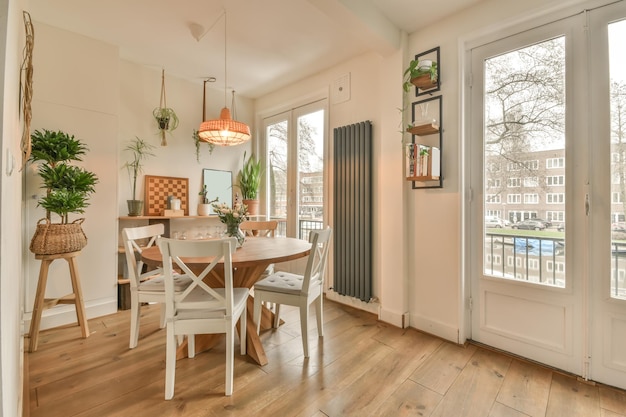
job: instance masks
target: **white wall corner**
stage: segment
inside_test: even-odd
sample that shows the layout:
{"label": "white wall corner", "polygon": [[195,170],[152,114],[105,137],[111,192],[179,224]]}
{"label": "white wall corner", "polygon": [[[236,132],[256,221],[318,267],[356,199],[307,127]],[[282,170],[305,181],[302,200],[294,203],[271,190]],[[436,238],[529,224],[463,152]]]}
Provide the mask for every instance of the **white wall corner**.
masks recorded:
{"label": "white wall corner", "polygon": [[[391,324],[397,327],[402,328],[406,327],[404,323],[408,323],[408,313],[400,313],[393,311],[387,310],[381,307],[379,314],[379,320],[383,322]],[[407,318],[404,317],[407,316]]]}
{"label": "white wall corner", "polygon": [[411,315],[410,320],[411,327],[429,334],[436,336],[454,343],[459,344],[459,327],[437,321],[418,315]]}

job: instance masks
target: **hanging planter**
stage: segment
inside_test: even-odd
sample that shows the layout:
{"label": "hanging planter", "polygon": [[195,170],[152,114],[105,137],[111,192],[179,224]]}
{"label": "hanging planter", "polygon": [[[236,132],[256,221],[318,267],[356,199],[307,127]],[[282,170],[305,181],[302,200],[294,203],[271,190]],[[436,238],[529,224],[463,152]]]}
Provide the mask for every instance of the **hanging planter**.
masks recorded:
{"label": "hanging planter", "polygon": [[170,132],[178,128],[179,120],[175,112],[172,108],[168,108],[166,102],[165,85],[164,70],[162,70],[162,82],[161,91],[160,106],[153,110],[153,116],[156,120],[158,129],[161,135],[161,146],[167,146],[166,132]]}

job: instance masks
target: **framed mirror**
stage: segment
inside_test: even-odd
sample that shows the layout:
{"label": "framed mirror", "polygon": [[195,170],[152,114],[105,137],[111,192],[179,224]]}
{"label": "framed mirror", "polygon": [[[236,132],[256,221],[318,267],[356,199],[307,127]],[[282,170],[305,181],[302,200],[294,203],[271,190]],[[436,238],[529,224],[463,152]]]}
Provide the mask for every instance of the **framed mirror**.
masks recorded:
{"label": "framed mirror", "polygon": [[[207,198],[211,201],[217,198],[220,203],[224,203],[230,207],[232,207],[232,172],[228,171],[209,169],[203,169],[203,185],[205,185],[207,190]],[[211,215],[216,214],[211,206],[210,211]]]}

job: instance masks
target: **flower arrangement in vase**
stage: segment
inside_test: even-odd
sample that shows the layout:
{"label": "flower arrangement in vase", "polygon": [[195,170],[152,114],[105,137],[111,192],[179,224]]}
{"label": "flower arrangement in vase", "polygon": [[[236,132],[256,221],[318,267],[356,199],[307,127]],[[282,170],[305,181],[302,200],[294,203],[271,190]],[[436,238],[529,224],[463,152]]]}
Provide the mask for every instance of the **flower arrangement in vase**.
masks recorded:
{"label": "flower arrangement in vase", "polygon": [[246,205],[241,203],[238,198],[235,198],[235,202],[232,208],[224,203],[213,203],[213,209],[222,223],[226,226],[226,235],[232,237],[236,237],[238,242],[238,247],[242,246],[246,237],[239,227],[243,221],[247,220],[248,210]]}

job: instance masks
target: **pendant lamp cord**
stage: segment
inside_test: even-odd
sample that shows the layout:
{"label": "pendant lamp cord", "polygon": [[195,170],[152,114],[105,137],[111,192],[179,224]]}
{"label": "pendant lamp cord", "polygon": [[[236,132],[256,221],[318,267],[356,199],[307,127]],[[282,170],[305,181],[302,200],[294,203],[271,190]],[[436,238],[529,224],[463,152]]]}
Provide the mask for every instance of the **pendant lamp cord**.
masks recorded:
{"label": "pendant lamp cord", "polygon": [[165,82],[164,69],[162,69],[162,83],[161,90],[160,107],[162,108],[166,108],[166,99],[165,86]]}
{"label": "pendant lamp cord", "polygon": [[227,100],[227,14],[225,9],[223,14],[224,16],[224,105],[226,108]]}

